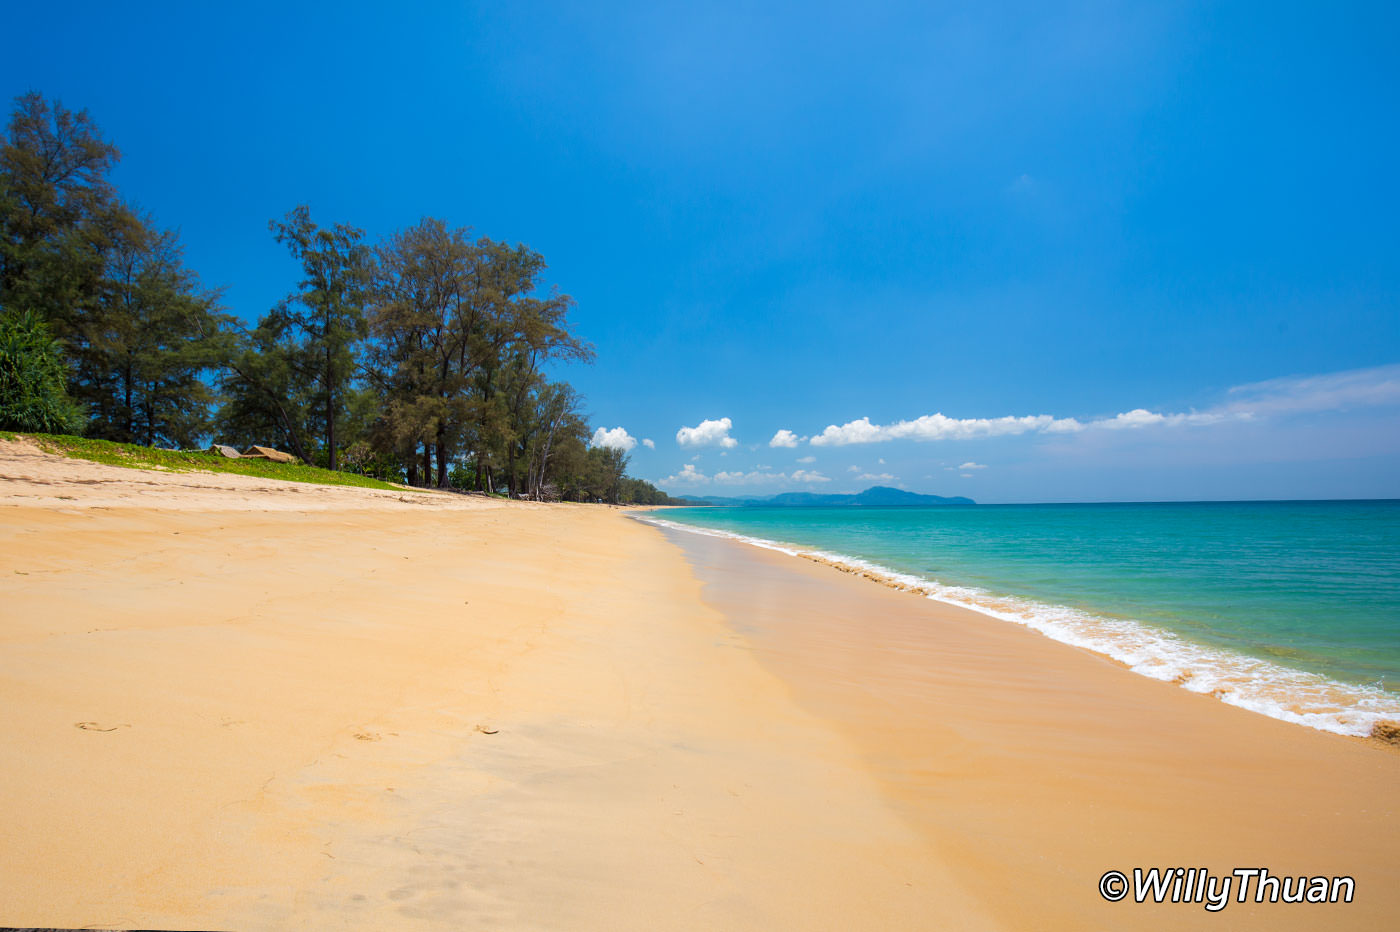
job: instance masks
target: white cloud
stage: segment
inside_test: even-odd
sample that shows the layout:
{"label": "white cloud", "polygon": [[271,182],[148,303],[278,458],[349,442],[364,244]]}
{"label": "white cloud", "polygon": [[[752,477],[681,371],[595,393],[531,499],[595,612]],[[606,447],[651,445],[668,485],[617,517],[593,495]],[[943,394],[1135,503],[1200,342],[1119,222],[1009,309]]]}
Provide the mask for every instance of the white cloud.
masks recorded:
{"label": "white cloud", "polygon": [[692,463],[688,463],[683,466],[682,470],[678,473],[660,480],[660,484],[703,484],[711,481],[710,477],[698,472]]}
{"label": "white cloud", "polygon": [[804,464],[810,464],[816,462],[816,457],[809,455],[807,456],[799,457],[796,462]]}
{"label": "white cloud", "polygon": [[786,475],[767,472],[752,471],[748,472],[736,471],[722,471],[714,475],[714,482],[736,485],[743,484],[758,484],[769,483],[787,479]]}
{"label": "white cloud", "polygon": [[712,483],[739,486],[780,484],[785,483],[818,483],[831,481],[828,478],[816,472],[799,469],[790,474],[778,472],[762,471],[720,471],[711,476],[701,473],[692,464],[686,463],[679,473],[664,478],[658,481],[659,485],[688,484],[693,485]]}
{"label": "white cloud", "polygon": [[971,478],[974,476],[970,473],[962,473],[960,474],[961,478]]}
{"label": "white cloud", "polygon": [[590,446],[616,449],[625,452],[629,452],[637,446],[637,440],[628,433],[623,427],[619,426],[610,430],[600,427],[596,429],[590,442]]}
{"label": "white cloud", "polygon": [[806,439],[805,437],[800,437],[792,431],[785,429],[781,429],[777,431],[769,442],[769,446],[775,448],[794,448],[802,441]]}
{"label": "white cloud", "polygon": [[1227,413],[1218,411],[1166,414],[1136,409],[1115,416],[1085,422],[1072,418],[1058,418],[1048,415],[955,419],[938,413],[887,425],[877,425],[864,418],[841,425],[830,425],[810,440],[814,446],[863,444],[905,439],[920,441],[956,440],[1035,433],[1057,434],[1074,433],[1092,429],[1117,429],[1162,426],[1204,425],[1249,415],[1242,413]]}
{"label": "white cloud", "polygon": [[856,421],[852,421],[840,427],[833,425],[826,427],[821,434],[812,437],[811,444],[815,446],[840,445],[874,442],[890,438],[880,437],[883,429],[871,424],[868,418],[862,418]]}
{"label": "white cloud", "polygon": [[645,438],[640,442],[649,449],[655,449],[655,443],[653,439],[649,438]]}
{"label": "white cloud", "polygon": [[920,441],[953,440],[1034,433],[1067,434],[1093,430],[1130,430],[1155,427],[1196,427],[1267,416],[1400,405],[1400,364],[1308,376],[1286,377],[1229,388],[1225,402],[1203,411],[1165,413],[1136,408],[1111,416],[1087,420],[1040,415],[953,419],[939,413],[883,425],[873,424],[867,416],[841,425],[831,424],[809,441],[815,446],[837,446],[909,439]]}
{"label": "white cloud", "polygon": [[1030,431],[1044,430],[1056,423],[1056,419],[1048,415],[1016,417],[956,419],[938,413],[923,416],[911,421],[901,421],[888,425],[875,425],[866,417],[839,426],[830,424],[820,435],[812,437],[811,443],[816,446],[833,445],[837,446],[905,439],[927,441],[1021,434]]}
{"label": "white cloud", "polygon": [[873,474],[871,473],[864,473],[856,477],[860,480],[883,481],[894,481],[898,478],[892,474],[886,473]]}
{"label": "white cloud", "polygon": [[861,471],[861,467],[853,465],[848,467],[849,472],[857,473]]}
{"label": "white cloud", "polygon": [[1227,411],[1259,415],[1297,413],[1400,404],[1400,363],[1373,368],[1352,370],[1313,376],[1280,378],[1233,387],[1227,392],[1232,399],[1223,407]]}
{"label": "white cloud", "polygon": [[1108,418],[1090,422],[1086,427],[1099,427],[1109,429],[1133,429],[1151,426],[1173,426],[1215,423],[1225,419],[1227,415],[1215,412],[1164,415],[1139,408]]}
{"label": "white cloud", "polygon": [[961,470],[978,470],[987,468],[986,465],[970,461],[962,464],[955,468]]}
{"label": "white cloud", "polygon": [[1225,402],[1202,411],[1166,413],[1137,408],[1111,416],[1086,420],[1070,417],[1058,418],[1048,414],[989,418],[952,418],[936,413],[885,425],[873,424],[867,416],[841,425],[831,424],[809,440],[813,446],[839,446],[900,440],[933,441],[1016,435],[1029,433],[1068,434],[1092,430],[1118,430],[1157,427],[1196,427],[1273,415],[1400,405],[1400,363],[1312,376],[1286,377],[1229,388]]}
{"label": "white cloud", "polygon": [[676,438],[678,444],[683,447],[694,447],[717,446],[724,448],[737,447],[738,441],[728,435],[733,426],[731,418],[725,417],[717,420],[705,420],[695,427],[682,427],[677,431]]}

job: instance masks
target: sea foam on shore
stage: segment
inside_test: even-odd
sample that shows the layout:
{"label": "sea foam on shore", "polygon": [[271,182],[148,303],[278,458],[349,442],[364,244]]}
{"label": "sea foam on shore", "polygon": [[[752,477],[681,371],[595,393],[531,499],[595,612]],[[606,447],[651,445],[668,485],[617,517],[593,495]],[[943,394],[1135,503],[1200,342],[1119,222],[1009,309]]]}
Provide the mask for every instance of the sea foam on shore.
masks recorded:
{"label": "sea foam on shore", "polygon": [[1400,720],[1400,697],[1375,686],[1349,684],[1230,650],[1202,645],[1142,622],[1098,616],[1082,610],[1021,597],[1000,595],[975,587],[948,585],[855,557],[722,530],[671,521],[649,514],[633,515],[638,520],[661,527],[730,540],[810,560],[940,602],[967,608],[997,619],[1022,625],[1053,639],[1106,656],[1143,676],[1174,683],[1193,692],[1212,695],[1223,702],[1285,721],[1343,735],[1370,736],[1377,723]]}

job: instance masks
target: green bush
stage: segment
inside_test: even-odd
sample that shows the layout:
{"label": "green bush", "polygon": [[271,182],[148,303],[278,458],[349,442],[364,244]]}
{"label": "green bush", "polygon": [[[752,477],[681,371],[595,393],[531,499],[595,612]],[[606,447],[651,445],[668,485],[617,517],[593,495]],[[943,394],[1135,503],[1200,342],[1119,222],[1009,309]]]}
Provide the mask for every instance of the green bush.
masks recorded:
{"label": "green bush", "polygon": [[80,431],[84,420],[80,409],[68,397],[65,386],[67,375],[58,342],[50,336],[42,319],[31,311],[20,313],[8,313],[0,317],[0,429],[30,432],[60,434]]}

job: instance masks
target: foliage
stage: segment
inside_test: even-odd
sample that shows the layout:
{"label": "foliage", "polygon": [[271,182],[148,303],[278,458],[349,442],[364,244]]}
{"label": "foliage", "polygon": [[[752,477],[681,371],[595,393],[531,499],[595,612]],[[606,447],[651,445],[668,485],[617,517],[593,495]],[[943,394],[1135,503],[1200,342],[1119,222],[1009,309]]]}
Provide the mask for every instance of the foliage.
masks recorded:
{"label": "foliage", "polygon": [[477,490],[492,491],[503,485],[511,494],[540,495],[554,438],[564,418],[577,404],[576,396],[563,396],[544,379],[540,369],[550,359],[589,360],[592,352],[568,331],[567,314],[573,299],[554,293],[540,296],[538,279],[545,266],[542,257],[525,247],[472,238],[470,231],[430,218],[395,234],[378,247],[369,316],[371,337],[366,352],[367,379],[382,392],[385,402],[375,434],[376,444],[401,456],[410,482],[416,482],[421,464],[424,483],[450,484],[450,464],[462,456],[470,457]]}
{"label": "foliage", "polygon": [[295,290],[248,327],[226,312],[185,263],[178,237],[123,202],[109,178],[120,157],[89,116],[30,93],[18,99],[0,148],[0,306],[28,328],[27,342],[11,339],[6,400],[14,425],[49,432],[81,430],[96,440],[198,449],[212,438],[241,448],[253,443],[288,450],[303,462],[371,477],[518,497],[653,504],[666,498],[649,484],[626,477],[626,454],[590,446],[582,396],[549,372],[562,363],[591,361],[593,353],[569,325],[572,298],[544,285],[545,260],[528,246],[492,240],[430,217],[372,244],[353,225],[316,223],[303,205],[268,226],[302,268]]}
{"label": "foliage", "polygon": [[92,306],[100,289],[103,253],[114,230],[127,221],[127,211],[117,200],[108,176],[120,157],[118,150],[103,138],[86,111],[75,113],[32,92],[18,98],[0,150],[0,307],[33,311],[49,322],[56,336],[65,339],[78,318]]}
{"label": "foliage", "polygon": [[75,365],[74,394],[91,412],[88,434],[108,439],[152,445],[196,446],[208,435],[212,422],[214,394],[204,378],[227,351],[227,342],[218,335],[225,318],[216,308],[216,295],[201,290],[197,277],[183,266],[182,250],[174,234],[157,230],[149,219],[135,217],[110,243],[105,257],[106,269],[94,307],[72,323],[69,347]]}
{"label": "foliage", "polygon": [[0,317],[0,429],[46,432],[60,432],[74,428],[81,424],[81,410],[68,397],[65,390],[66,371],[58,344],[49,334],[44,322],[33,311],[20,314],[10,313]]}
{"label": "foliage", "polygon": [[85,111],[75,113],[32,93],[19,98],[0,149],[0,306],[37,314],[61,342],[68,366],[68,391],[92,417],[87,432],[115,440],[190,446],[208,434],[214,400],[205,378],[225,355],[218,338],[222,319],[216,310],[216,295],[201,290],[197,278],[183,266],[179,240],[121,202],[108,177],[120,157]]}
{"label": "foliage", "polygon": [[675,505],[686,505],[691,504],[681,499],[673,498],[650,483],[643,480],[625,476],[621,482],[619,500],[620,504],[630,504],[656,506]]}
{"label": "foliage", "polygon": [[289,212],[283,221],[272,221],[269,225],[277,241],[302,263],[304,275],[299,291],[281,302],[269,315],[269,322],[291,339],[282,347],[288,363],[303,384],[314,386],[307,410],[322,437],[329,468],[337,468],[338,430],[343,424],[347,399],[356,367],[356,346],[366,333],[364,309],[369,273],[370,251],[362,244],[363,232],[342,223],[325,229],[312,222],[308,208],[302,205]]}

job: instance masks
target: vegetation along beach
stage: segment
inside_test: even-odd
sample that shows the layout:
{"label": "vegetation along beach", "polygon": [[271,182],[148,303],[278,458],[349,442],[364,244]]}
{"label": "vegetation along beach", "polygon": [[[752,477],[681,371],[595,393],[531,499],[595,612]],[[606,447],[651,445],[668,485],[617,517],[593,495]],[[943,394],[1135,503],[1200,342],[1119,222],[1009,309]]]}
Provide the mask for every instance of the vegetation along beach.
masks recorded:
{"label": "vegetation along beach", "polygon": [[0,929],[850,930],[1393,929],[1400,917],[1400,243],[1395,163],[1396,13],[1348,7],[1098,4],[530,7],[432,2],[406,9],[360,5],[87,5],[14,9],[0,79],[0,560]]}

